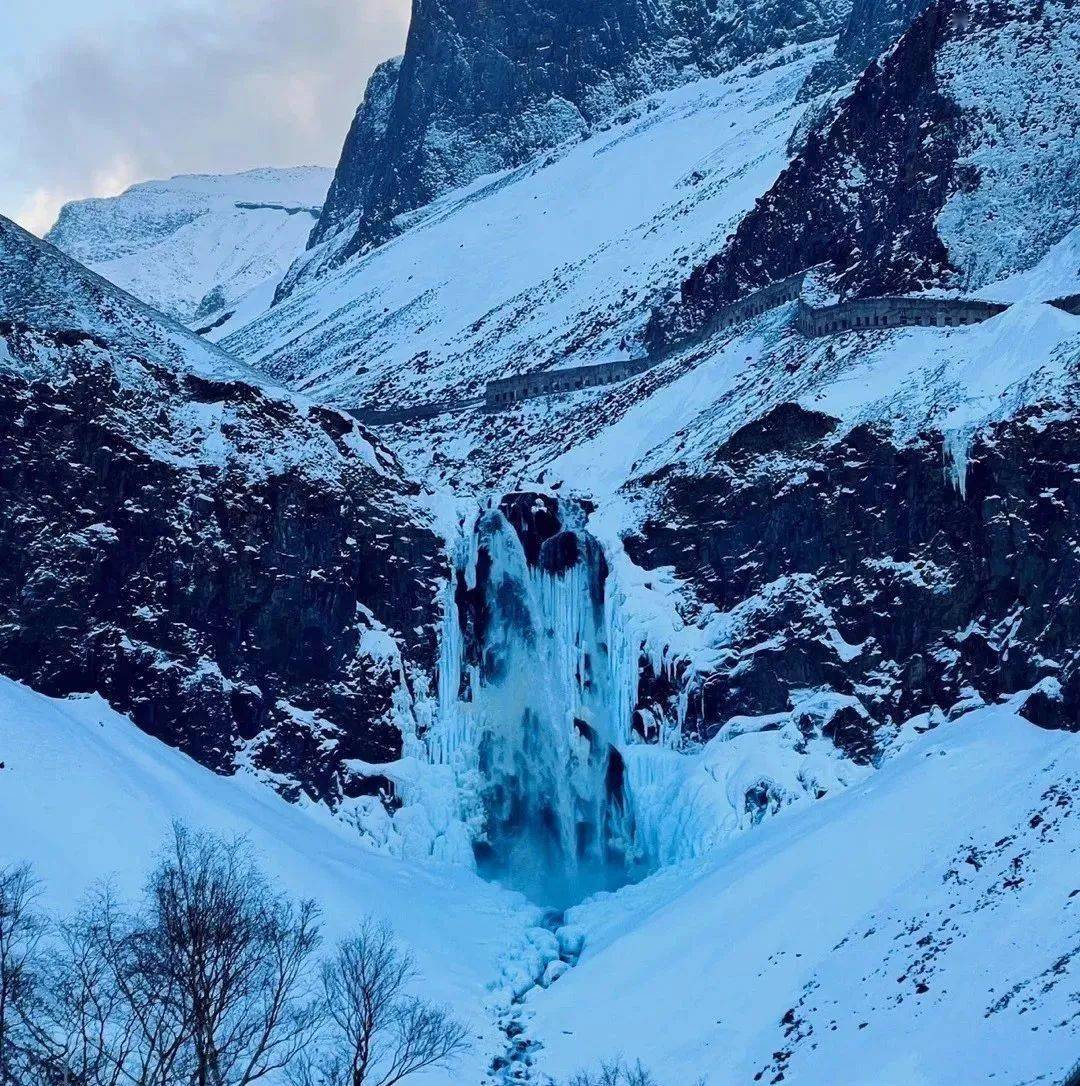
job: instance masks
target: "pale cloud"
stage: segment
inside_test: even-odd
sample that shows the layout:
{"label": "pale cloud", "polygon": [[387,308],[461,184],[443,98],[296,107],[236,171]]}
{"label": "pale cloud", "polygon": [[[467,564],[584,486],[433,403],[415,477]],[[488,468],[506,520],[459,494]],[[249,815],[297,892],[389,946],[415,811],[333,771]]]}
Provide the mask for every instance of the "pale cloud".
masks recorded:
{"label": "pale cloud", "polygon": [[62,206],[71,200],[92,197],[103,197],[117,195],[141,178],[134,161],[128,156],[120,155],[104,168],[91,173],[85,182],[80,182],[77,186],[34,189],[15,210],[12,217],[25,228],[40,236],[47,232],[55,221]]}
{"label": "pale cloud", "polygon": [[51,47],[33,73],[25,76],[4,105],[18,133],[15,188],[9,180],[0,191],[0,208],[37,233],[48,229],[63,201],[84,196],[115,194],[136,180],[188,172],[223,172],[261,165],[334,164],[367,78],[376,63],[402,50],[408,19],[408,0],[223,0],[211,8],[180,6],[181,0],[169,2],[113,36],[85,30]]}

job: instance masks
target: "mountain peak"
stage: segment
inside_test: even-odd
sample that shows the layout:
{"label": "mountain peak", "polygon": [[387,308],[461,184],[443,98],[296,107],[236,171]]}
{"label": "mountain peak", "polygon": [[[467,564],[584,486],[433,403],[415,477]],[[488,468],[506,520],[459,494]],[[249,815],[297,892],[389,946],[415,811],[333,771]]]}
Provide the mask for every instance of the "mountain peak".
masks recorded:
{"label": "mountain peak", "polygon": [[415,0],[405,55],[378,68],[348,136],[324,212],[312,235],[311,244],[321,244],[340,232],[346,240],[333,246],[332,264],[380,243],[395,233],[394,218],[424,205],[440,194],[484,175],[521,164],[539,151],[585,135],[631,101],[703,74],[714,74],[748,58],[794,43],[820,40],[837,31],[850,6],[849,0],[757,0],[753,3],[707,0],[659,4],[645,0],[601,0],[586,4],[560,0],[512,0],[496,5],[457,0]]}

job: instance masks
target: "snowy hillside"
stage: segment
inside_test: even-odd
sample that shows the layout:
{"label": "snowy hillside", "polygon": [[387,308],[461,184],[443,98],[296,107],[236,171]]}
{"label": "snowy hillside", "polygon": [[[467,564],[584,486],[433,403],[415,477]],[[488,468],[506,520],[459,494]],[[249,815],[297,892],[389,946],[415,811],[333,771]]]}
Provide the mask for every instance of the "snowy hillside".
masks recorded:
{"label": "snowy hillside", "polygon": [[391,923],[419,960],[418,987],[425,995],[450,1004],[467,1021],[476,1044],[466,1061],[449,1074],[425,1079],[425,1083],[478,1084],[491,1050],[502,1039],[493,1022],[500,997],[487,986],[498,987],[502,966],[529,945],[526,932],[539,920],[538,910],[465,870],[410,864],[381,855],[360,843],[353,832],[319,808],[299,809],[248,778],[222,779],[142,732],[96,697],[50,700],[6,679],[0,679],[0,825],[4,830],[0,864],[31,860],[50,906],[67,912],[102,877],[113,877],[124,894],[137,892],[174,819],[227,836],[246,835],[257,852],[259,861],[280,887],[296,897],[313,896],[323,909],[327,937],[332,941],[350,934],[368,912]]}
{"label": "snowy hillside", "polygon": [[516,1051],[511,1082],[541,1085],[620,1054],[645,1061],[665,1084],[682,1086],[705,1074],[709,1086],[790,1080],[810,1086],[1058,1081],[1076,1055],[1080,920],[1076,878],[1080,848],[1080,751],[1074,736],[1035,729],[1004,707],[975,713],[921,735],[927,721],[912,721],[877,774],[839,797],[784,814],[698,863],[672,868],[617,895],[603,895],[571,912],[561,942],[584,946],[580,962],[547,988],[533,987],[515,1007],[510,998],[557,944],[534,907],[465,871],[400,861],[373,853],[319,809],[299,810],[244,779],[221,779],[147,737],[96,698],[53,701],[0,679],[0,823],[5,829],[0,860],[32,860],[51,906],[66,910],[102,873],[114,874],[123,893],[135,892],[173,817],[226,834],[245,833],[282,889],[320,901],[329,937],[348,931],[368,911],[388,919],[418,957],[420,991],[448,1003],[469,1023],[474,1048],[455,1070],[423,1081],[477,1086],[493,1059]]}
{"label": "snowy hillside", "polygon": [[420,212],[402,236],[293,293],[269,313],[223,340],[229,349],[275,377],[334,404],[380,407],[476,392],[488,378],[531,369],[624,356],[659,293],[726,236],[788,161],[784,144],[802,110],[793,103],[807,71],[826,43],[648,98],[615,119],[610,128],[582,142],[571,142],[517,169],[486,178],[446,196]]}
{"label": "snowy hillside", "polygon": [[204,327],[215,322],[255,288],[270,280],[267,301],[287,267],[303,250],[320,211],[332,173],[321,166],[288,169],[260,169],[232,175],[186,175],[138,184],[116,197],[86,200],[66,205],[47,237],[51,243],[149,304],[184,322]]}
{"label": "snowy hillside", "polygon": [[649,342],[656,350],[696,335],[714,307],[768,282],[815,267],[836,294],[854,296],[910,294],[931,288],[967,291],[988,287],[1032,266],[1079,224],[1076,197],[1078,105],[1074,91],[1080,16],[1071,1],[1037,5],[939,0],[921,13],[896,45],[868,67],[848,94],[812,128],[794,159],[722,248],[683,280],[676,302],[660,311],[650,325]]}

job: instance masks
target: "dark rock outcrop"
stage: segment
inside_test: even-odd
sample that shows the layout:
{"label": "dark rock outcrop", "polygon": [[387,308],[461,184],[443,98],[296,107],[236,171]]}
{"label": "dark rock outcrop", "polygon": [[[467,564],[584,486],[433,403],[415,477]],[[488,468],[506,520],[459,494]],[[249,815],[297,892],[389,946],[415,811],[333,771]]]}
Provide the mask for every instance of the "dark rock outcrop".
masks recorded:
{"label": "dark rock outcrop", "polygon": [[364,205],[374,172],[373,156],[387,133],[391,110],[394,105],[403,58],[397,57],[384,62],[377,67],[369,80],[363,101],[357,110],[345,140],[337,168],[320,215],[311,235],[309,245],[317,244],[339,231],[351,215],[358,214]]}
{"label": "dark rock outcrop", "polygon": [[836,31],[850,7],[850,0],[688,0],[659,4],[642,0],[512,0],[499,4],[478,4],[471,0],[415,0],[404,59],[383,65],[375,74],[346,141],[338,171],[311,244],[316,244],[345,229],[350,238],[332,256],[335,263],[391,237],[394,217],[425,204],[441,193],[491,172],[521,164],[541,150],[582,135],[634,99],[701,74],[721,71],[739,61],[792,43],[818,40]]}
{"label": "dark rock outcrop", "polygon": [[816,65],[808,78],[802,94],[806,97],[837,88],[854,79],[875,59],[900,38],[916,17],[930,5],[933,0],[854,0],[851,11],[839,35],[834,55],[828,60]]}
{"label": "dark rock outcrop", "polygon": [[842,434],[828,417],[785,404],[718,447],[705,475],[667,470],[639,484],[662,496],[657,512],[625,546],[635,562],[648,568],[671,566],[710,604],[731,616],[720,666],[697,679],[690,702],[693,729],[707,738],[733,716],[772,714],[796,708],[802,691],[826,689],[851,700],[845,710],[819,726],[858,762],[872,755],[874,732],[917,715],[1039,687],[1024,711],[1042,726],[1080,728],[1080,442],[1072,415],[1048,408],[1032,410],[977,435],[969,453],[964,494],[946,469],[941,433],[898,446],[883,427],[862,425]]}
{"label": "dark rock outcrop", "polygon": [[954,269],[936,228],[936,219],[949,196],[978,182],[975,173],[957,160],[964,118],[956,105],[940,92],[935,64],[943,45],[964,33],[954,19],[954,9],[964,0],[939,0],[917,19],[896,49],[868,67],[849,96],[811,130],[797,156],[743,220],[725,248],[691,273],[681,286],[679,299],[655,311],[645,335],[651,351],[662,350],[689,337],[706,324],[712,310],[768,284],[813,267],[824,266],[838,294],[857,296],[904,294],[948,282]]}
{"label": "dark rock outcrop", "polygon": [[379,779],[353,774],[346,761],[384,762],[400,754],[402,704],[435,667],[435,593],[444,574],[441,544],[414,506],[415,486],[402,478],[392,459],[346,417],[228,376],[228,359],[0,219],[0,671],[52,695],[96,691],[150,733],[221,773],[251,764],[289,797],[304,793],[328,803],[378,787]]}

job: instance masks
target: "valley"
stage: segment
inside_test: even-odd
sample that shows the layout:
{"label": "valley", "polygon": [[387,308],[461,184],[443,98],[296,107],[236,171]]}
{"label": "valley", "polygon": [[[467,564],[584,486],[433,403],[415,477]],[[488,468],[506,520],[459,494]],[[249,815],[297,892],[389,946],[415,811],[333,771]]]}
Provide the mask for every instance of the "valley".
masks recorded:
{"label": "valley", "polygon": [[[1069,0],[753,0],[749,3],[511,0],[505,8],[416,2],[405,54],[376,68],[337,166],[179,176],[66,207],[44,241],[0,217],[0,863],[30,861],[49,909],[66,916],[103,877],[135,896],[173,823],[247,840],[275,887],[317,900],[331,945],[368,916],[388,923],[416,960],[408,989],[451,1010],[468,1048],[414,1079],[432,1086],[851,1086],[1063,1083],[1080,1050],[1080,292],[1080,223],[1076,203],[1080,13]],[[650,1076],[596,1078],[606,1060]]]}

